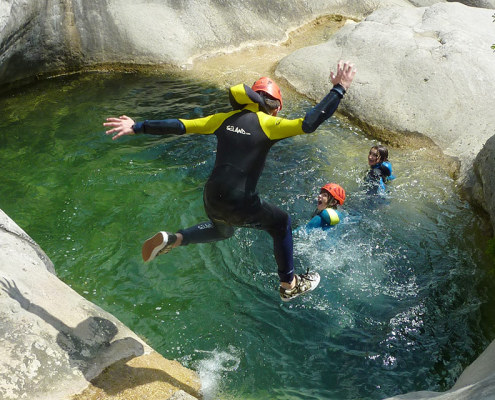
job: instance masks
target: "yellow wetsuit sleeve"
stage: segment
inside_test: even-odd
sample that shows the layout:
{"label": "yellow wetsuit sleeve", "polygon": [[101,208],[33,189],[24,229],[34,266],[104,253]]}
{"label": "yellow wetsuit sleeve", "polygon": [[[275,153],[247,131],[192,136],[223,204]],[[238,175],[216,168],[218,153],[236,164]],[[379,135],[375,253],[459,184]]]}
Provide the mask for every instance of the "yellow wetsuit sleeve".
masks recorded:
{"label": "yellow wetsuit sleeve", "polygon": [[187,134],[213,134],[227,118],[234,114],[240,111],[233,111],[228,113],[219,113],[204,117],[195,119],[179,119],[184,125]]}
{"label": "yellow wetsuit sleeve", "polygon": [[294,119],[292,120],[271,116],[266,114],[262,112],[257,112],[258,117],[262,128],[267,137],[272,140],[276,140],[294,136],[300,135],[305,133],[302,128],[303,118]]}
{"label": "yellow wetsuit sleeve", "polygon": [[235,105],[239,107],[235,107],[233,108],[238,108],[242,105],[245,105],[253,103],[253,101],[248,95],[246,91],[246,88],[244,84],[239,84],[234,86],[229,89],[231,98],[231,104],[233,99]]}

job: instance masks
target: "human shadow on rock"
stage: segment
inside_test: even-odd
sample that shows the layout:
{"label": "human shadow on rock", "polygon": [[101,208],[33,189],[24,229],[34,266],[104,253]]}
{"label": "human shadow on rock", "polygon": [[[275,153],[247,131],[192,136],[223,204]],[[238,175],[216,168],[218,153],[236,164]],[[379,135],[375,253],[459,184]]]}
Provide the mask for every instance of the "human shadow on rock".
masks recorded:
{"label": "human shadow on rock", "polygon": [[83,321],[73,329],[38,305],[29,301],[20,291],[14,281],[0,280],[2,290],[19,303],[22,308],[34,314],[52,326],[59,332],[56,340],[58,345],[67,353],[71,367],[79,369],[87,380],[90,381],[100,374],[108,366],[121,359],[130,359],[144,353],[144,346],[134,338],[129,337],[112,341],[118,332],[117,326],[109,320],[98,316],[92,316]]}

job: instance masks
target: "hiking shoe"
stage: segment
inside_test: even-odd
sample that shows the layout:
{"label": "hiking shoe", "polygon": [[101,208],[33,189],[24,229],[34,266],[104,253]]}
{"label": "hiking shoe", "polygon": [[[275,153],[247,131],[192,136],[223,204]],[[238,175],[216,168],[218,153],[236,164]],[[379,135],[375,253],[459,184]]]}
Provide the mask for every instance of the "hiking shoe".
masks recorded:
{"label": "hiking shoe", "polygon": [[149,239],[145,241],[142,247],[142,257],[145,262],[151,261],[159,255],[167,253],[171,250],[173,245],[177,239],[176,235],[162,231],[159,232]]}
{"label": "hiking shoe", "polygon": [[285,302],[289,301],[300,295],[305,294],[315,289],[318,285],[320,281],[320,277],[318,273],[314,272],[309,272],[309,268],[306,274],[299,275],[295,274],[296,283],[294,289],[285,289],[281,287],[279,288],[281,300]]}

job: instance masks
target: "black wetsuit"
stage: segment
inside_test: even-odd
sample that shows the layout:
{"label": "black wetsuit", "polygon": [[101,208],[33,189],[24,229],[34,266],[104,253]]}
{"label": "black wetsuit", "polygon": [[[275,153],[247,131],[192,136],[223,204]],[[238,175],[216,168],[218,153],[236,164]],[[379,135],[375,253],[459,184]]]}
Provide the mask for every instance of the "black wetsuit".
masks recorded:
{"label": "black wetsuit", "polygon": [[266,158],[273,144],[282,139],[306,133],[314,132],[318,126],[335,112],[345,91],[342,86],[336,85],[325,98],[302,118],[290,120],[269,115],[265,112],[264,98],[245,85],[241,84],[231,88],[229,93],[233,111],[190,120],[180,119],[171,119],[156,121],[147,121],[136,123],[133,128],[136,133],[157,134],[215,134],[218,140],[215,164],[204,190],[204,206],[210,220],[178,232],[183,235],[182,245],[210,242],[225,239],[233,235],[235,227],[248,227],[267,231],[273,237],[275,257],[281,282],[291,282],[294,274],[291,222],[288,213],[260,199],[256,190],[257,183],[264,167]]}

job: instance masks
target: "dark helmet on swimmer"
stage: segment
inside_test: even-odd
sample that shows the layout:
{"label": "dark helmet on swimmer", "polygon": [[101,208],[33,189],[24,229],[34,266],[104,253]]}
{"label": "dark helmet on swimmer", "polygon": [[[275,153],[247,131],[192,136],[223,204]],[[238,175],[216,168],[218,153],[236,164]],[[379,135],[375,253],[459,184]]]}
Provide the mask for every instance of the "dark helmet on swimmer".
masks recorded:
{"label": "dark helmet on swimmer", "polygon": [[282,109],[282,97],[281,92],[279,86],[270,78],[266,77],[262,77],[253,84],[252,89],[257,92],[260,91],[265,93],[272,97],[280,102],[280,109]]}
{"label": "dark helmet on swimmer", "polygon": [[343,205],[346,197],[345,191],[340,185],[333,183],[329,183],[324,185],[321,189],[321,191],[325,191],[329,193],[332,197],[336,199],[340,205]]}

